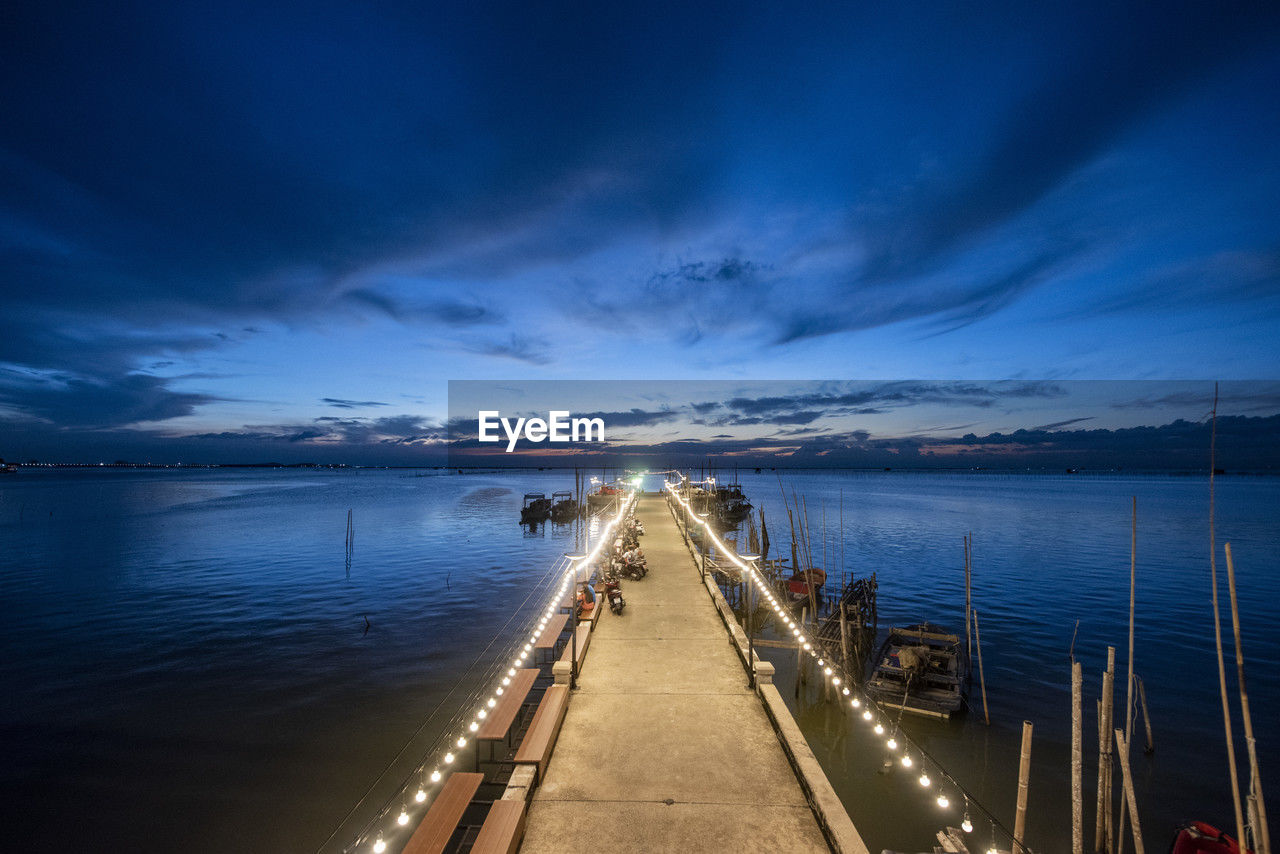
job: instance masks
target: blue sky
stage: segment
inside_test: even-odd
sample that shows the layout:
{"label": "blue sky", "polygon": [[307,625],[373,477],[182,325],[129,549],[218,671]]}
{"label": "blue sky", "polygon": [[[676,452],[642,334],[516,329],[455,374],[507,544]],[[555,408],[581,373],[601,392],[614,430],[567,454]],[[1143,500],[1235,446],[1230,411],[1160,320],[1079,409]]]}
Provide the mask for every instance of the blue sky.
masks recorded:
{"label": "blue sky", "polygon": [[771,4],[383,4],[127,3],[18,3],[6,12],[0,52],[6,119],[0,126],[0,413],[8,458],[154,455],[189,458],[344,448],[352,460],[410,462],[445,420],[448,379],[1271,379],[1280,360],[1280,103],[1280,11],[1272,4],[907,4],[795,8]]}

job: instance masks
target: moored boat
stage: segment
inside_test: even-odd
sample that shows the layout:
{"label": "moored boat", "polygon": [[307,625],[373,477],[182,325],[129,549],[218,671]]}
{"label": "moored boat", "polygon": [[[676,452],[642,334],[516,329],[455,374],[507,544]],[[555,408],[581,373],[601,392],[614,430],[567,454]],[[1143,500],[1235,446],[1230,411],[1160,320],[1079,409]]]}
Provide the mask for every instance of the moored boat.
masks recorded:
{"label": "moored boat", "polygon": [[[1179,828],[1169,854],[1240,854],[1241,849],[1237,839],[1204,822],[1193,821]],[[1252,849],[1247,849],[1248,854],[1252,854]]]}
{"label": "moored boat", "polygon": [[522,524],[535,524],[548,518],[551,510],[552,502],[542,493],[527,493],[524,497],[520,520]]}
{"label": "moored boat", "polygon": [[933,624],[923,623],[915,625],[891,628],[878,653],[873,673],[866,686],[867,692],[883,706],[900,709],[909,713],[946,719],[963,708],[968,674],[967,662],[960,638]]}

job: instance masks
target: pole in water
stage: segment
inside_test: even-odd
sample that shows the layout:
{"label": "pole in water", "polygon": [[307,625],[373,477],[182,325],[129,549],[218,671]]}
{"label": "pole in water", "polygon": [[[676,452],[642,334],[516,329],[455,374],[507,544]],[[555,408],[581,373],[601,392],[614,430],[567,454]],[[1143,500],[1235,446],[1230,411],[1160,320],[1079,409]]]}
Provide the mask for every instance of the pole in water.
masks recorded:
{"label": "pole in water", "polygon": [[1026,849],[1023,843],[1029,783],[1030,757],[1033,726],[1031,722],[1024,720],[1023,724],[1014,832],[1013,849],[1013,854],[1025,854]]}
{"label": "pole in water", "polygon": [[1114,729],[1113,733],[1117,747],[1117,754],[1121,768],[1125,798],[1132,821],[1132,831],[1136,854],[1144,854],[1144,847],[1141,835],[1140,824],[1136,808],[1136,803],[1129,762],[1129,756],[1128,743],[1120,729]]}
{"label": "pole in water", "polygon": [[1143,680],[1135,674],[1135,679],[1137,683],[1138,693],[1142,709],[1146,733],[1146,741],[1144,752],[1149,755],[1154,752],[1154,744],[1152,731],[1145,693],[1145,688]]}
{"label": "pole in water", "polygon": [[1241,708],[1246,740],[1247,754],[1250,765],[1250,796],[1253,800],[1257,819],[1255,823],[1255,843],[1259,854],[1271,854],[1268,826],[1249,703],[1246,687],[1238,605],[1236,592],[1234,566],[1230,542],[1224,544],[1228,578]]}
{"label": "pole in water", "polygon": [[1095,830],[1095,852],[1107,852],[1111,850],[1111,780],[1112,772],[1110,747],[1112,739],[1111,733],[1115,648],[1108,646],[1107,668],[1104,673],[1102,696],[1099,702],[1098,722],[1099,728],[1099,754],[1097,792],[1097,814]]}
{"label": "pole in water", "polygon": [[1071,771],[1072,816],[1072,854],[1084,854],[1083,823],[1083,804],[1082,725],[1082,701],[1083,687],[1082,666],[1080,662],[1072,661],[1071,668],[1072,704]]}
{"label": "pole in water", "polygon": [[978,658],[981,690],[983,702],[983,707],[985,723],[989,726],[990,722],[986,691],[980,640],[980,633],[978,619],[978,615],[976,609],[972,612],[974,629],[975,642]]}

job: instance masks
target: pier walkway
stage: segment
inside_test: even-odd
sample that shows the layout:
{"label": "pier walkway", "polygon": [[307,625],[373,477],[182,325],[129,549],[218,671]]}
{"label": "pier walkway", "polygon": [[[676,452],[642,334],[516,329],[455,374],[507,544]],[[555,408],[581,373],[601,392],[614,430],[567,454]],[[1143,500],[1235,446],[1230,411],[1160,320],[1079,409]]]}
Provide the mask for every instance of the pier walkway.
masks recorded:
{"label": "pier walkway", "polygon": [[753,851],[826,852],[830,849],[759,696],[747,687],[747,675],[663,497],[641,497],[635,512],[647,529],[641,541],[650,571],[645,580],[624,582],[625,611],[618,617],[606,610],[593,633],[590,648],[545,777],[532,796],[522,853],[563,852]]}

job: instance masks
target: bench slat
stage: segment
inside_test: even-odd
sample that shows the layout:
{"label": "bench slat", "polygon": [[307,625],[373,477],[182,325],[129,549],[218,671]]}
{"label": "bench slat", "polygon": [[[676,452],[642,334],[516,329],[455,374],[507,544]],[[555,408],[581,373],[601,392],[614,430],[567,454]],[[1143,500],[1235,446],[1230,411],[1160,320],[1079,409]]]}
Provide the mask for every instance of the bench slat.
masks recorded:
{"label": "bench slat", "polygon": [[484,779],[484,775],[479,773],[455,772],[448,778],[433,802],[429,810],[403,850],[403,854],[439,854],[443,852],[463,815]]}
{"label": "bench slat", "polygon": [[471,849],[472,854],[514,854],[518,849],[524,833],[526,813],[526,801],[499,800],[494,802]]}
{"label": "bench slat", "polygon": [[546,767],[566,713],[569,697],[569,689],[567,685],[559,684],[548,688],[521,743],[514,760],[516,764],[532,764],[537,766],[540,780],[545,773]]}
{"label": "bench slat", "polygon": [[518,671],[504,691],[497,704],[489,713],[477,733],[477,740],[500,740],[505,738],[517,713],[524,702],[540,672],[539,668],[525,668]]}

